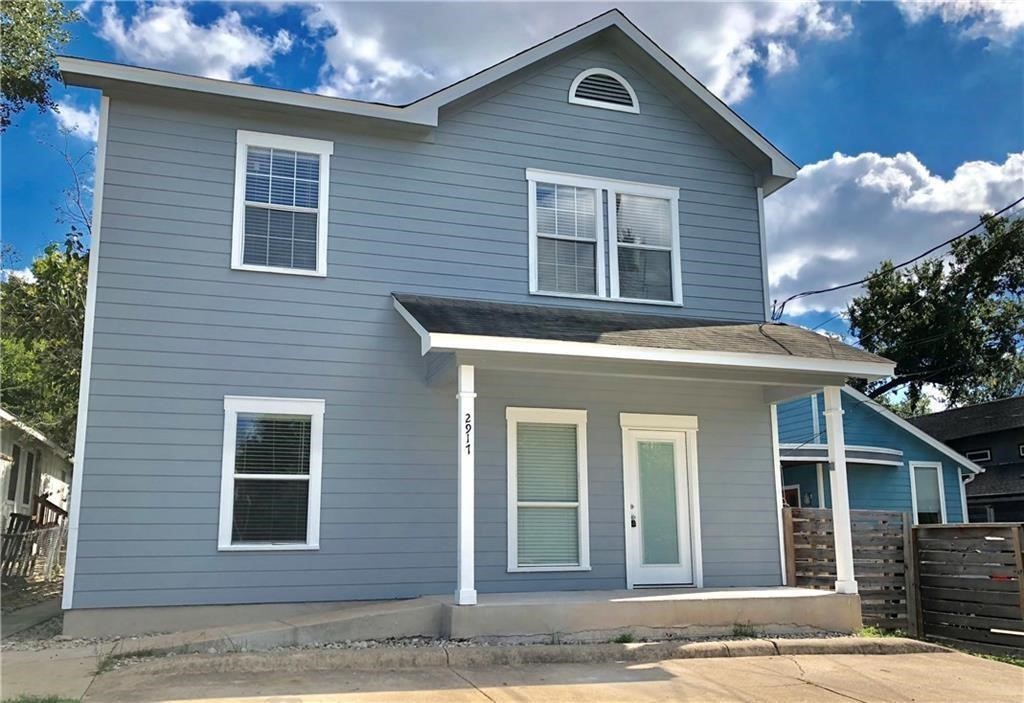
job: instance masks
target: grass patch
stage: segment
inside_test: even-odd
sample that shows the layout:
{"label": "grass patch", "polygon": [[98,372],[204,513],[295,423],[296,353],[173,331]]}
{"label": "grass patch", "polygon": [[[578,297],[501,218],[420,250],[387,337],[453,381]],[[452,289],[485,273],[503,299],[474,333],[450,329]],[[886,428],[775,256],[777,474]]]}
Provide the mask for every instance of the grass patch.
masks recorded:
{"label": "grass patch", "polygon": [[902,637],[906,636],[901,630],[886,630],[873,625],[863,627],[855,634],[860,637],[871,638]]}
{"label": "grass patch", "polygon": [[52,696],[45,696],[24,695],[16,697],[3,699],[2,703],[79,703],[79,699],[75,699]]}
{"label": "grass patch", "polygon": [[635,641],[634,636],[630,633],[622,633],[613,639],[612,642],[622,644],[631,643]]}
{"label": "grass patch", "polygon": [[735,637],[739,637],[754,638],[758,637],[758,632],[750,623],[737,623],[733,625],[732,634]]}
{"label": "grass patch", "polygon": [[974,656],[1020,667],[1024,667],[1024,657],[1020,657],[1007,655],[1000,655],[981,653],[968,650],[960,650]]}

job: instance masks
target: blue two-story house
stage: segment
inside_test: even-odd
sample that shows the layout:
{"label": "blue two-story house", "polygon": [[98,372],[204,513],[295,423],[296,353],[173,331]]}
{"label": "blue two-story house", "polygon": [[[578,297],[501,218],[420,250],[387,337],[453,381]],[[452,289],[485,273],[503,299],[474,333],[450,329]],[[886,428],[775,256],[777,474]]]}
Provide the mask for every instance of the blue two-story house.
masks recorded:
{"label": "blue two-story house", "polygon": [[[843,421],[848,467],[849,506],[853,509],[897,511],[912,515],[915,524],[967,522],[965,483],[984,470],[972,461],[849,386],[843,388],[845,396]],[[831,478],[828,461],[828,432],[823,414],[824,400],[819,394],[781,404],[778,409],[780,453],[785,504],[794,507],[831,507]]]}
{"label": "blue two-story house", "polygon": [[[796,166],[617,11],[611,11],[409,105],[382,105],[73,58],[60,60],[64,81],[102,91],[82,382],[64,605],[76,633],[122,617],[138,624],[154,606],[178,608],[175,623],[215,624],[213,605],[276,605],[443,596],[468,610],[487,594],[672,587],[772,587],[782,584],[779,481],[774,458],[774,402],[823,389],[831,413],[839,413],[845,379],[886,377],[892,362],[796,327],[768,322],[763,200],[796,177]],[[838,595],[856,593],[848,531],[837,529]],[[842,526],[846,496],[840,490],[836,522]]]}

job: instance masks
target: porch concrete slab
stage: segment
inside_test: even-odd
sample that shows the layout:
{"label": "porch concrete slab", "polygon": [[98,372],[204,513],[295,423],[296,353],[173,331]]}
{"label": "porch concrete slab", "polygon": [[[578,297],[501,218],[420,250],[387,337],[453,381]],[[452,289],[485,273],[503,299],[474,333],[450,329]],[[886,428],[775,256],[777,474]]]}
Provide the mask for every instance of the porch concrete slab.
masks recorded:
{"label": "porch concrete slab", "polygon": [[114,648],[113,642],[79,647],[58,648],[32,651],[6,650],[0,656],[0,698],[5,699],[26,696],[76,698],[83,696],[93,681],[100,663]]}
{"label": "porch concrete slab", "polygon": [[0,616],[0,636],[5,639],[60,615],[61,611],[61,605],[60,598],[53,598],[29,606],[5,613]]}
{"label": "porch concrete slab", "polygon": [[213,672],[181,676],[172,657],[165,672],[142,667],[128,667],[100,675],[86,694],[86,703],[149,703],[159,701],[224,703],[254,700],[300,700],[310,703],[348,703],[352,701],[413,701],[417,703],[509,702],[526,703],[556,701],[587,703],[638,702],[675,700],[724,701],[759,701],[764,703],[914,701],[1020,703],[1024,669],[957,653],[948,652],[889,656],[782,656],[750,658],[671,660],[646,663],[618,663],[438,668],[371,672],[335,670],[298,672],[267,669],[256,672]]}
{"label": "porch concrete slab", "polygon": [[858,596],[808,589],[777,587],[760,588],[677,589],[496,594],[480,595],[476,606],[451,607],[449,633],[452,638],[538,637],[569,634],[599,639],[615,632],[630,632],[636,635],[714,633],[741,624],[771,633],[817,630],[836,632],[853,632],[861,627],[860,605]]}

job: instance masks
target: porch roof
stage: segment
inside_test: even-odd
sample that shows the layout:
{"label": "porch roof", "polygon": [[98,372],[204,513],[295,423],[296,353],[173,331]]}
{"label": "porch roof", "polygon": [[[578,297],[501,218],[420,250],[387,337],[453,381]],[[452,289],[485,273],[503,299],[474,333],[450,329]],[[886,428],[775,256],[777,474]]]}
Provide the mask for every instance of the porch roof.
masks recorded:
{"label": "porch roof", "polygon": [[528,305],[394,293],[395,308],[420,335],[424,354],[431,350],[450,351],[464,350],[515,352],[685,363],[689,364],[814,371],[869,378],[882,377],[893,373],[894,362],[799,327],[773,323],[753,323],[689,318],[676,316],[575,309],[544,305]]}

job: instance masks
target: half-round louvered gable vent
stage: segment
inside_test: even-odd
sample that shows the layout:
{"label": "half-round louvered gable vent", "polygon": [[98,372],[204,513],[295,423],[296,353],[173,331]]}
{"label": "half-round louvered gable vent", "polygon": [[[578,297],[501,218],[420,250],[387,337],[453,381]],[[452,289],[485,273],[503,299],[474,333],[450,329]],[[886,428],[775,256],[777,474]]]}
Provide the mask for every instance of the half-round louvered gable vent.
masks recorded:
{"label": "half-round louvered gable vent", "polygon": [[634,113],[639,113],[639,106],[635,91],[623,77],[613,71],[606,69],[594,68],[583,71],[574,79],[569,92],[569,103]]}

